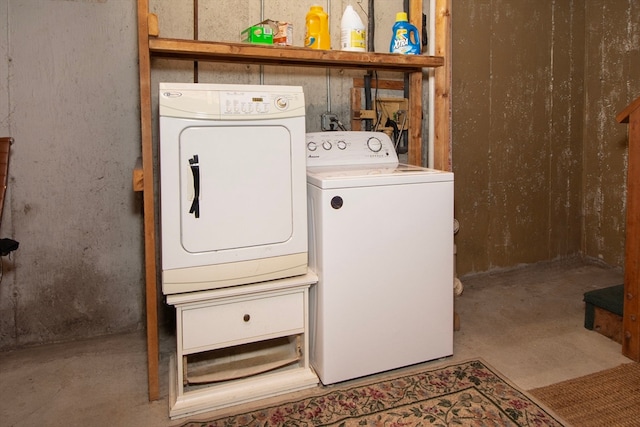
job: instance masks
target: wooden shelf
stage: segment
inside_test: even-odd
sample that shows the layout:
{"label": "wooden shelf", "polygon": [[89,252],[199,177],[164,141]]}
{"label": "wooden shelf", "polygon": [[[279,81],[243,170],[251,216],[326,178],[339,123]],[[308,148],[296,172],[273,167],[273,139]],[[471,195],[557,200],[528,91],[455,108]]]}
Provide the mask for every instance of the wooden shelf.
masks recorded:
{"label": "wooden shelf", "polygon": [[[418,165],[422,163],[422,100],[423,70],[434,67],[435,94],[434,123],[434,165],[436,169],[450,170],[450,132],[451,110],[449,92],[451,75],[450,68],[450,46],[451,16],[450,6],[451,0],[430,0],[435,2],[435,56],[313,50],[300,47],[265,46],[235,43],[158,38],[159,31],[157,16],[149,12],[149,0],[137,0],[139,72],[140,83],[141,159],[133,169],[133,190],[143,192],[145,248],[145,276],[148,388],[150,401],[159,399],[159,385],[158,305],[157,293],[158,287],[156,233],[154,174],[157,167],[153,154],[153,136],[151,72],[151,58],[168,58],[178,60],[246,64],[388,71],[407,73],[409,77],[409,144],[408,163]],[[412,23],[420,28],[424,0],[410,0],[408,10]],[[291,378],[283,375],[281,389],[289,389]],[[265,396],[273,391],[273,380],[264,386]],[[312,381],[315,375],[310,372],[307,380]],[[225,397],[222,392],[219,398],[224,401]],[[234,390],[224,392],[233,394]]]}
{"label": "wooden shelf", "polygon": [[152,57],[164,57],[173,59],[223,62],[232,63],[250,63],[255,64],[318,67],[330,67],[369,70],[373,69],[400,72],[413,72],[420,71],[424,68],[444,66],[444,57],[420,55],[406,55],[386,53],[356,52],[349,52],[334,50],[325,51],[292,46],[286,47],[247,44],[158,38],[149,38],[149,49]]}

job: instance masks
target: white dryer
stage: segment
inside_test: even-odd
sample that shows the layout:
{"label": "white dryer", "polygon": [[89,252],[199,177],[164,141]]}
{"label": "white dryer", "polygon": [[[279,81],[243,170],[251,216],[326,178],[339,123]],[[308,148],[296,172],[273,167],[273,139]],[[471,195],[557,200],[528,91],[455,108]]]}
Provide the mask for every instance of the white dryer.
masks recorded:
{"label": "white dryer", "polygon": [[205,290],[307,274],[307,230],[305,174],[305,103],[302,87],[205,84],[159,83],[162,280],[163,293],[168,294]]}
{"label": "white dryer", "polygon": [[307,133],[307,180],[309,223],[309,263],[320,279],[310,294],[310,337],[311,363],[324,384],[329,384],[448,356],[453,355],[453,173],[399,164],[392,142],[385,134],[372,132]]}

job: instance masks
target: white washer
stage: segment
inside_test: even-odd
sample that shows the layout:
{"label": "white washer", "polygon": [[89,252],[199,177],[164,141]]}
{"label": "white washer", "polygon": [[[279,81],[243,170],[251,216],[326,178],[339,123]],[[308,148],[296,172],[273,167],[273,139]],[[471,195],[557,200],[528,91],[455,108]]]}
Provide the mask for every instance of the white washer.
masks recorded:
{"label": "white washer", "polygon": [[391,141],[385,134],[372,132],[307,133],[307,181],[309,224],[309,266],[318,273],[319,283],[310,291],[311,332],[311,363],[325,385],[448,356],[453,355],[453,173],[400,164]]}
{"label": "white washer", "polygon": [[305,172],[305,103],[302,87],[282,86],[161,83],[159,87],[162,278],[163,293],[168,294],[205,290],[307,274],[307,226]]}

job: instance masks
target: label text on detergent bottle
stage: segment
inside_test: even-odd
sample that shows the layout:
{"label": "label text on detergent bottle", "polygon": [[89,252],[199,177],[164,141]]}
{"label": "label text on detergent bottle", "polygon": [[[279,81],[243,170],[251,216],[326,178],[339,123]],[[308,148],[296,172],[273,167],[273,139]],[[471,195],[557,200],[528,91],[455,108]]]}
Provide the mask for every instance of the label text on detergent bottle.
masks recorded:
{"label": "label text on detergent bottle", "polygon": [[407,29],[398,29],[395,36],[394,41],[394,52],[404,52],[408,49],[409,41],[407,35]]}

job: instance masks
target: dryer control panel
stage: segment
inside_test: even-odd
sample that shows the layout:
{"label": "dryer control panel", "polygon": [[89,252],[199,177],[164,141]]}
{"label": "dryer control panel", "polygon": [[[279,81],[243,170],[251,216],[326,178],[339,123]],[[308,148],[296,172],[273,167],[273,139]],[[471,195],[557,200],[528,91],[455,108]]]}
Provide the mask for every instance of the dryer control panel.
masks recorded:
{"label": "dryer control panel", "polygon": [[391,139],[385,134],[381,132],[357,131],[349,131],[347,132],[324,132],[306,133],[306,140],[307,167],[342,165],[394,164],[398,164],[398,158]]}
{"label": "dryer control panel", "polygon": [[239,120],[237,121],[279,119],[305,116],[305,106],[304,95],[301,87],[287,86],[211,84],[175,83],[159,83],[159,116],[192,119],[219,120]]}
{"label": "dryer control panel", "polygon": [[280,111],[285,113],[290,107],[292,98],[289,94],[262,92],[223,91],[219,93],[220,99],[221,113],[224,117],[231,115],[245,115],[243,116],[268,114]]}

